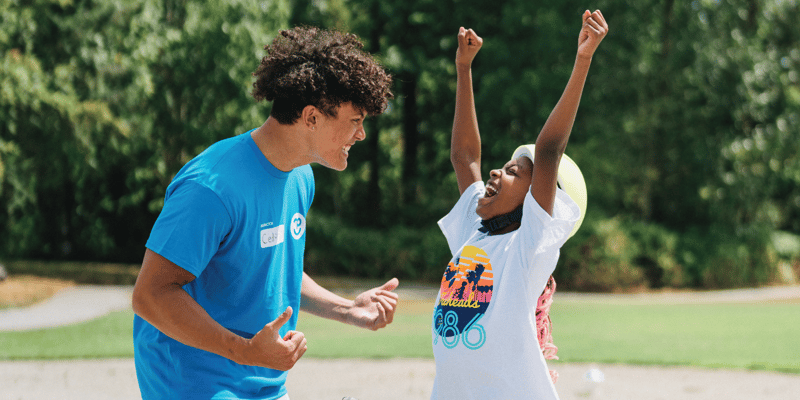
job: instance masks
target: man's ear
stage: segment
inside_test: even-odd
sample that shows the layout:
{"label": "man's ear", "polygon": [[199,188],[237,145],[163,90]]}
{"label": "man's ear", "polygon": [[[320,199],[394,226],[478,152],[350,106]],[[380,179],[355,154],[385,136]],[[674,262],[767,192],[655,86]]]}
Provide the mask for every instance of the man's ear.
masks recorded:
{"label": "man's ear", "polygon": [[307,129],[311,130],[315,130],[317,125],[319,114],[319,110],[315,106],[311,105],[307,105],[302,111],[301,116],[301,122]]}

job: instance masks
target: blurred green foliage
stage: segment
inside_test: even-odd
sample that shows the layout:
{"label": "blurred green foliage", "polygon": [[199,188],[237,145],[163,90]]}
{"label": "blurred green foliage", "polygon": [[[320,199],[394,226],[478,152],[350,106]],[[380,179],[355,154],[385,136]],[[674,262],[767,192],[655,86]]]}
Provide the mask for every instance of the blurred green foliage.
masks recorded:
{"label": "blurred green foliage", "polygon": [[[144,0],[112,1],[0,0],[0,257],[138,263],[145,241],[163,202],[165,187],[181,166],[213,142],[253,129],[266,119],[270,105],[256,104],[248,94],[263,48],[282,29],[302,23],[356,32],[395,77],[395,97],[385,115],[367,121],[368,139],[352,149],[349,171],[338,173],[316,166],[317,198],[309,221],[308,270],[368,277],[398,277],[437,281],[450,256],[435,224],[456,202],[458,193],[448,154],[454,105],[456,32],[459,26],[474,28],[486,41],[473,69],[478,116],[482,130],[484,174],[505,162],[519,143],[532,143],[567,83],[574,57],[583,4],[573,1],[379,0]],[[794,18],[800,11],[797,0],[646,0],[624,3],[602,0],[591,6],[602,10],[612,29],[596,53],[567,152],[581,166],[589,189],[589,209],[582,230],[564,246],[556,276],[562,288],[607,291],[647,287],[740,287],[787,281],[800,270],[800,30]],[[788,278],[778,265],[794,266]]]}

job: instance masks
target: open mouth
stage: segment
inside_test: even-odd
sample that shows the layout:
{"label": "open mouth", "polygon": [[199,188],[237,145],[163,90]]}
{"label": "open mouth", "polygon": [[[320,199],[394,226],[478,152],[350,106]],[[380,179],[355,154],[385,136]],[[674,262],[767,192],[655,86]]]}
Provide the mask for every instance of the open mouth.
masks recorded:
{"label": "open mouth", "polygon": [[485,196],[486,198],[495,196],[498,192],[498,191],[491,183],[487,183],[485,190]]}

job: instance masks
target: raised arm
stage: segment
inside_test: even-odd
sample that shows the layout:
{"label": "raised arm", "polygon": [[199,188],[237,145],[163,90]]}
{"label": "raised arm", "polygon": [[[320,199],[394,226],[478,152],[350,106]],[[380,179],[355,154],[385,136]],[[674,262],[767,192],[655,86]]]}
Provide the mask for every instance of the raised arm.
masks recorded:
{"label": "raised arm", "polygon": [[451,161],[455,170],[460,194],[464,192],[472,183],[482,180],[480,171],[481,165],[481,143],[474,101],[471,70],[472,61],[482,46],[483,40],[471,29],[460,27],[458,35],[458,48],[456,56],[457,85],[455,113],[451,141]]}
{"label": "raised arm", "polygon": [[536,149],[531,188],[531,193],[534,198],[543,209],[552,215],[555,198],[558,170],[561,158],[565,150],[575,118],[580,101],[582,92],[594,52],[608,31],[608,26],[601,12],[597,9],[593,14],[586,10],[582,17],[583,23],[579,36],[578,52],[571,76],[559,101],[549,116],[536,141]]}

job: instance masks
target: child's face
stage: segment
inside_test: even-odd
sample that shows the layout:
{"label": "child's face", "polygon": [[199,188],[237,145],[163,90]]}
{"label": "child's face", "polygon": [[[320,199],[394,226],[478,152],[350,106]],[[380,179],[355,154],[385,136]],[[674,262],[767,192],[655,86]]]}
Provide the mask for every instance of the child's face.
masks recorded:
{"label": "child's face", "polygon": [[532,162],[525,155],[506,163],[502,169],[495,169],[490,172],[490,178],[487,183],[485,196],[479,199],[476,212],[482,219],[486,220],[512,211],[523,204],[526,194],[530,189],[532,174]]}

